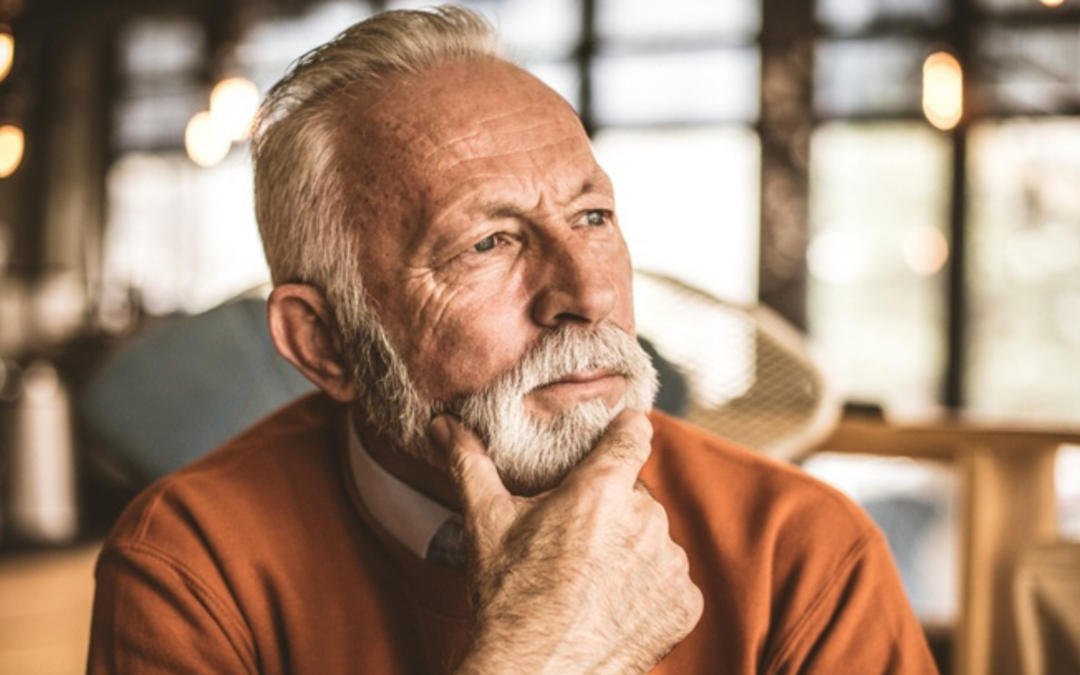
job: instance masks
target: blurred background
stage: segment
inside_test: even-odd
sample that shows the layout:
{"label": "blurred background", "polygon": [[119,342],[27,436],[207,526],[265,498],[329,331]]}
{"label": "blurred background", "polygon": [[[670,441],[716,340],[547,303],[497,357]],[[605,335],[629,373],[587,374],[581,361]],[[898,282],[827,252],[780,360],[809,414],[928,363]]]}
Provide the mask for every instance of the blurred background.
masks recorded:
{"label": "blurred background", "polygon": [[[858,499],[887,532],[909,593],[946,673],[1079,673],[1080,645],[1072,641],[1049,659],[1024,653],[1027,554],[1042,545],[1080,539],[1080,252],[1080,1],[1067,0],[479,0],[467,3],[498,26],[511,56],[566,97],[578,110],[617,189],[621,222],[637,267],[665,274],[731,302],[770,306],[800,331],[846,412],[835,437],[792,459]],[[296,0],[0,0],[0,673],[67,673],[84,652],[84,607],[94,548],[128,498],[172,464],[138,456],[116,439],[129,417],[171,414],[202,432],[180,455],[187,461],[305,386],[286,371],[235,373],[202,358],[217,350],[233,366],[264,340],[259,307],[198,334],[177,329],[164,351],[142,353],[171,378],[200,369],[264,387],[264,399],[237,401],[211,422],[185,409],[191,393],[178,383],[164,410],[138,411],[116,394],[132,387],[130,379],[102,381],[121,354],[137,354],[146,337],[264,293],[268,275],[253,215],[246,129],[256,104],[294,58],[375,11],[430,3]],[[1064,610],[1064,623],[1080,627],[1080,601]]]}

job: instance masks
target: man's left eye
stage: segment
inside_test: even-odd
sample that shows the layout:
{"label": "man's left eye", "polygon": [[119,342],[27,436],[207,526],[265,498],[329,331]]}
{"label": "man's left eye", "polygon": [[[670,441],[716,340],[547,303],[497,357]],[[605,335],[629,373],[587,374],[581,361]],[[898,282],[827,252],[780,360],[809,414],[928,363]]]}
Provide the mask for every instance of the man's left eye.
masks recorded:
{"label": "man's left eye", "polygon": [[494,249],[497,243],[495,234],[486,237],[478,242],[472,247],[475,252],[482,253]]}
{"label": "man's left eye", "polygon": [[611,214],[609,211],[598,209],[586,211],[584,219],[586,224],[590,226],[601,226],[607,224],[610,218]]}

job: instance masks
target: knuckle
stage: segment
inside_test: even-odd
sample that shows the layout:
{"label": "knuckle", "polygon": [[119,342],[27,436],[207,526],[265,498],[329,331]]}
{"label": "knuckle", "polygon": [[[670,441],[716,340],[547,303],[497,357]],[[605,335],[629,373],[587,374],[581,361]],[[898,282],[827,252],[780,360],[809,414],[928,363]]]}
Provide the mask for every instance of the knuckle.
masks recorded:
{"label": "knuckle", "polygon": [[595,508],[602,503],[620,502],[626,499],[626,491],[620,479],[620,470],[618,466],[610,462],[600,462],[593,467],[589,475],[587,484],[582,486],[583,490],[580,501],[588,508]]}
{"label": "knuckle", "polygon": [[694,624],[700,619],[704,611],[704,596],[700,588],[694,584],[690,582],[689,597],[686,606],[686,616],[688,620]]}
{"label": "knuckle", "polygon": [[689,557],[685,550],[677,544],[674,544],[678,561],[680,571],[689,579],[689,574],[690,566]]}
{"label": "knuckle", "polygon": [[699,621],[703,613],[704,607],[704,602],[701,590],[694,586],[692,592],[687,594],[679,606],[676,617],[680,639],[689,633]]}
{"label": "knuckle", "polygon": [[699,587],[692,582],[688,576],[683,576],[680,583],[673,584],[673,592],[671,596],[672,606],[672,619],[673,627],[684,635],[689,632],[700,619],[704,611],[704,596]]}
{"label": "knuckle", "polygon": [[660,527],[666,534],[669,524],[669,519],[665,507],[659,502],[644,488],[636,486],[633,492],[634,508],[636,513],[642,522],[652,527]]}
{"label": "knuckle", "polygon": [[452,457],[449,463],[449,471],[454,482],[459,486],[467,485],[475,469],[472,459],[468,455],[459,453]]}
{"label": "knuckle", "polygon": [[667,550],[670,545],[668,518],[662,507],[647,505],[643,514],[639,519],[640,535],[642,539],[652,542],[654,546],[658,546],[660,553],[666,557],[671,557]]}

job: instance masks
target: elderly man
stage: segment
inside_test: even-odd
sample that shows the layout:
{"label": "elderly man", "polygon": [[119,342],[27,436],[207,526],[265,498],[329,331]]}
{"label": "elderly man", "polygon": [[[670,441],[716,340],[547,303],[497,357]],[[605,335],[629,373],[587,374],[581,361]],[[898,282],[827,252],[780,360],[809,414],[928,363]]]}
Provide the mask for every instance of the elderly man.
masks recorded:
{"label": "elderly man", "polygon": [[213,454],[152,487],[125,512],[101,554],[89,672],[154,674],[519,673],[931,673],[934,668],[880,535],[853,504],[794,469],[770,462],[648,409],[655,391],[655,372],[634,339],[630,260],[615,217],[614,192],[571,108],[544,84],[498,56],[487,24],[463,9],[376,15],[309,54],[273,89],[263,107],[255,140],[256,206],[275,286],[269,302],[270,333],[282,354],[322,390],[263,421]]}

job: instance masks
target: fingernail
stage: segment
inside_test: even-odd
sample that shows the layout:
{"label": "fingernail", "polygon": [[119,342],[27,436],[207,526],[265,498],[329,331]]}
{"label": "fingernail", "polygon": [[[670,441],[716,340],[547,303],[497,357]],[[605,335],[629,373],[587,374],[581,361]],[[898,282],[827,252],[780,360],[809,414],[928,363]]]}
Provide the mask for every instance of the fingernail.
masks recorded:
{"label": "fingernail", "polygon": [[445,415],[440,415],[429,424],[428,433],[431,439],[437,444],[442,447],[449,447],[451,439],[451,431],[450,424]]}

